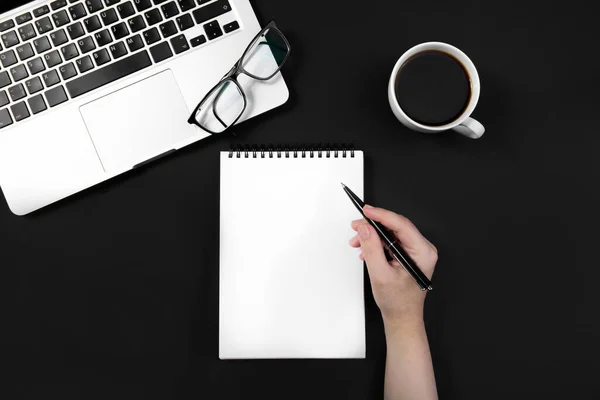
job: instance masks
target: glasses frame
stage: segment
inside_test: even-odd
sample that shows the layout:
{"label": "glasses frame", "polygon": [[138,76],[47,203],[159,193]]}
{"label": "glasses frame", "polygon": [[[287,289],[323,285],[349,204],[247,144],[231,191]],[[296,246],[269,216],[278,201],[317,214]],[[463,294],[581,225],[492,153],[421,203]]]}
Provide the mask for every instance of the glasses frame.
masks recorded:
{"label": "glasses frame", "polygon": [[[222,134],[235,125],[245,112],[247,105],[247,98],[243,89],[237,80],[238,76],[244,74],[258,81],[267,81],[273,78],[282,68],[287,61],[291,52],[291,47],[288,40],[278,27],[274,20],[268,23],[251,41],[241,56],[231,69],[204,97],[195,108],[187,122],[194,125],[213,135]],[[236,85],[237,88],[242,96],[244,103],[243,108],[239,116],[228,126],[222,132],[214,132],[202,126],[196,119],[196,115],[201,108],[205,105],[204,103],[214,95],[226,82],[230,82]],[[268,77],[264,78],[258,77],[250,73],[243,67],[242,62],[259,39],[269,30],[275,30],[282,38],[287,48],[287,52],[285,57],[275,72]],[[219,117],[214,109],[214,105],[221,94],[219,92],[213,103],[213,112],[216,118],[224,125],[226,125]]]}

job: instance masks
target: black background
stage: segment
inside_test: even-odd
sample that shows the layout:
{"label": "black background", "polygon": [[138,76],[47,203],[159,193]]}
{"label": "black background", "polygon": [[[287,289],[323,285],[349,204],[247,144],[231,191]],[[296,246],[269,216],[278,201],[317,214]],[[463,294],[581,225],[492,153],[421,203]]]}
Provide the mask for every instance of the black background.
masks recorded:
{"label": "black background", "polygon": [[[451,399],[591,399],[600,397],[597,376],[599,326],[597,293],[592,287],[599,279],[597,251],[599,152],[598,122],[597,17],[584,4],[568,3],[407,1],[369,2],[255,0],[254,5],[262,24],[275,18],[292,43],[294,53],[284,71],[292,96],[284,107],[236,127],[237,138],[223,137],[202,142],[148,167],[113,180],[26,217],[16,217],[4,206],[0,208],[0,288],[2,397],[8,399],[185,399],[196,398],[219,399],[376,399],[382,397],[385,345],[380,316],[367,287],[367,360],[218,361],[218,278],[219,152],[233,143],[284,143],[351,142],[366,152],[366,201],[401,212],[412,219],[440,250],[440,258],[426,306],[426,320],[440,396]],[[483,90],[475,115],[488,129],[482,140],[473,141],[452,133],[430,137],[407,130],[391,115],[386,96],[387,80],[396,60],[409,47],[428,40],[446,41],[464,50],[478,67]]]}

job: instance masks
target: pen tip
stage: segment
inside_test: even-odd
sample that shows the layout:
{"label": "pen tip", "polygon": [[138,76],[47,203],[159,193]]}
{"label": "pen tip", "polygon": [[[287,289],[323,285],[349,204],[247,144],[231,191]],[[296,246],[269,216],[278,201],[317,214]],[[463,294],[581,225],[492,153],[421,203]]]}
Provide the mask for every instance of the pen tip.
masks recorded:
{"label": "pen tip", "polygon": [[342,183],[341,184],[343,188],[345,188],[347,187]]}

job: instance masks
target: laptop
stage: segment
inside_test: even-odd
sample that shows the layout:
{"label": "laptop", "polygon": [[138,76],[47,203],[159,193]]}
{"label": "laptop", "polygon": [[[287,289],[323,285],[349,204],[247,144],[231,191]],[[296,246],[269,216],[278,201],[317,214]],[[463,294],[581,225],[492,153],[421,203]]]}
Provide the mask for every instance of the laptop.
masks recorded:
{"label": "laptop", "polygon": [[[15,215],[24,215],[210,136],[208,132],[186,122],[196,105],[231,68],[261,28],[248,0],[48,0],[33,1],[0,15],[0,186],[10,209]],[[240,122],[281,105],[287,101],[289,93],[283,77],[279,74],[273,79],[265,83],[240,75],[239,82],[250,98]]]}

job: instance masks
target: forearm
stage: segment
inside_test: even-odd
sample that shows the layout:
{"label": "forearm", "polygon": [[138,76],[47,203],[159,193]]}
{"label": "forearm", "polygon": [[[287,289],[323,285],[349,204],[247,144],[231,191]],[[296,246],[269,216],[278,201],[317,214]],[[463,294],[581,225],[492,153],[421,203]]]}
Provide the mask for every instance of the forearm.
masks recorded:
{"label": "forearm", "polygon": [[387,352],[384,395],[384,400],[434,400],[438,398],[431,356],[423,320],[419,320],[403,323],[398,326],[392,326],[386,325],[386,332]]}

